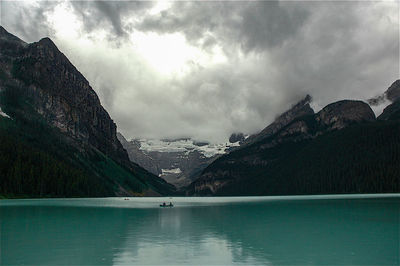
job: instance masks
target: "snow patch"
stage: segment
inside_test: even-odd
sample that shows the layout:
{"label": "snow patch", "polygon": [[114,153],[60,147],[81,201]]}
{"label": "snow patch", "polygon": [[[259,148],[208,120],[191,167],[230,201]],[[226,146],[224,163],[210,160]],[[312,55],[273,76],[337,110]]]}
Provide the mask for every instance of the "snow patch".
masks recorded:
{"label": "snow patch", "polygon": [[1,116],[11,119],[11,117],[2,111],[1,107],[0,110],[0,116]]}
{"label": "snow patch", "polygon": [[207,144],[198,145],[199,142],[197,142],[191,139],[167,140],[155,140],[139,139],[140,145],[140,149],[146,152],[151,152],[155,151],[160,152],[184,152],[186,155],[193,151],[197,151],[204,155],[204,156],[208,158],[213,156],[217,154],[225,154],[227,149],[234,147],[240,146],[239,141],[234,143],[229,143],[229,142],[218,144],[213,144],[205,143]]}
{"label": "snow patch", "polygon": [[181,169],[179,168],[174,168],[172,169],[162,169],[162,174],[160,175],[173,174],[178,174],[182,173]]}

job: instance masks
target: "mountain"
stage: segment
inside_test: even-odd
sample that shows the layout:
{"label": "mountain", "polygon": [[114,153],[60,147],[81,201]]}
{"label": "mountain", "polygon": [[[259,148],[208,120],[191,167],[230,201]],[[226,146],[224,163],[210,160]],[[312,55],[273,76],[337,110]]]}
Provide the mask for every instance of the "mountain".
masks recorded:
{"label": "mountain", "polygon": [[208,165],[231,148],[239,145],[239,139],[232,143],[230,142],[219,144],[212,144],[205,142],[195,141],[189,138],[156,140],[146,139],[134,139],[128,142],[122,134],[118,133],[118,137],[124,147],[128,152],[130,160],[138,164],[150,172],[161,177],[178,188],[189,185]]}
{"label": "mountain", "polygon": [[0,195],[23,196],[103,196],[126,195],[151,195],[170,194],[174,192],[174,187],[130,161],[127,153],[117,138],[115,124],[101,104],[97,95],[83,75],[79,72],[49,38],[42,39],[38,42],[28,44],[9,33],[0,25],[0,104],[2,112],[10,117],[0,118],[1,150],[2,163],[0,167],[1,181]]}
{"label": "mountain", "polygon": [[307,95],[306,97],[293,106],[287,111],[282,114],[277,118],[276,118],[274,122],[265,128],[260,132],[258,134],[252,135],[246,139],[242,146],[251,145],[249,144],[255,143],[274,134],[290,123],[295,119],[302,116],[311,115],[315,113],[310,106],[310,103],[312,99],[310,95]]}
{"label": "mountain", "polygon": [[380,120],[393,120],[400,119],[400,100],[397,100],[385,108],[382,113],[378,118]]}
{"label": "mountain", "polygon": [[232,143],[239,142],[243,142],[246,138],[246,136],[242,133],[232,133],[230,137],[229,138],[229,142]]}
{"label": "mountain", "polygon": [[388,101],[393,102],[397,101],[400,97],[400,80],[396,80],[396,81],[391,84],[391,85],[384,93],[377,96],[368,100],[368,103],[372,106],[378,106],[384,104]]}
{"label": "mountain", "polygon": [[160,171],[160,169],[154,159],[152,158],[140,149],[141,145],[141,144],[139,140],[133,140],[129,141],[125,139],[125,138],[121,133],[117,133],[117,136],[119,140],[123,146],[126,150],[131,161],[136,163],[151,173],[155,175],[159,175]]}
{"label": "mountain", "polygon": [[378,118],[380,120],[391,120],[400,119],[400,80],[396,80],[388,89],[384,94],[392,103],[385,108],[382,113]]}
{"label": "mountain", "polygon": [[400,174],[400,124],[398,118],[391,117],[385,121],[377,120],[369,105],[360,101],[344,100],[330,104],[315,114],[308,104],[312,98],[308,96],[289,110],[277,118],[274,122],[259,133],[253,136],[237,149],[217,159],[204,170],[198,179],[186,188],[186,194],[191,195],[286,195],[309,194],[400,192]]}
{"label": "mountain", "polygon": [[396,80],[387,90],[385,93],[386,96],[390,101],[395,102],[399,100],[400,100],[400,80]]}

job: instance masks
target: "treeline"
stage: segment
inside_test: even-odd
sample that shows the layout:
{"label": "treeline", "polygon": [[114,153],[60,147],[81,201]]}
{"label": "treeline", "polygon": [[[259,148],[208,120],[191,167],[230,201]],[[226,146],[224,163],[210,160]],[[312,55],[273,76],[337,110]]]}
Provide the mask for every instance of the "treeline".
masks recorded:
{"label": "treeline", "polygon": [[122,183],[131,182],[127,185],[134,191],[142,191],[143,185],[139,182],[129,173],[122,171],[121,167],[103,154],[73,140],[52,127],[36,112],[32,106],[28,91],[22,87],[10,81],[5,84],[4,89],[0,94],[0,101],[2,108],[13,120],[0,117],[0,197],[82,197],[115,196],[116,183],[112,179],[118,170],[124,176],[118,180]]}
{"label": "treeline", "polygon": [[18,137],[13,136],[0,129],[0,195],[11,197],[19,197],[23,196],[36,197],[63,197],[86,196],[99,196],[112,195],[112,191],[110,191],[100,179],[94,178],[81,169],[59,159],[55,156],[26,143]]}
{"label": "treeline", "polygon": [[29,103],[29,99],[20,86],[9,81],[0,95],[0,101],[5,112],[12,116],[12,120],[0,117],[0,195],[7,197],[63,197],[86,196],[99,196],[112,195],[112,191],[108,190],[104,181],[94,177],[82,168],[67,159],[74,155],[72,149],[66,145],[64,137],[46,124],[44,120],[36,112]]}
{"label": "treeline", "polygon": [[[217,169],[229,173],[231,184],[218,191],[216,195],[284,195],[307,194],[356,193],[377,193],[400,192],[400,123],[396,121],[384,121],[369,124],[355,125],[345,129],[320,136],[315,139],[296,143],[287,143],[271,149],[255,151],[251,148],[241,151],[240,157],[246,154],[262,160],[262,164],[249,164],[249,161],[241,160],[234,154],[223,157],[205,171],[213,171]],[[235,160],[234,164],[229,162]]]}

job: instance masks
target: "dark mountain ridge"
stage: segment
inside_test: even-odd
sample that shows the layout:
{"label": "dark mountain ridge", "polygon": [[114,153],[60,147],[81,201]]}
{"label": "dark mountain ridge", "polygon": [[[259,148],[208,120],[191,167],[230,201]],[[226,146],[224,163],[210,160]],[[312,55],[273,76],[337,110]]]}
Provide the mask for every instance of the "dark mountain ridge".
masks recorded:
{"label": "dark mountain ridge", "polygon": [[44,38],[38,42],[29,45],[19,57],[14,61],[13,72],[14,77],[21,80],[26,84],[29,84],[29,88],[33,101],[34,107],[38,113],[42,115],[50,124],[60,129],[60,131],[66,133],[72,137],[88,143],[92,145],[107,155],[121,162],[128,161],[128,157],[122,146],[116,136],[116,125],[102,106],[98,97],[87,81],[83,76],[57,48],[53,42],[48,38]]}
{"label": "dark mountain ridge", "polygon": [[241,146],[245,146],[256,142],[272,135],[287,125],[295,119],[303,116],[315,114],[313,110],[310,106],[310,103],[312,99],[310,95],[308,95],[293,106],[287,111],[280,115],[275,121],[258,133],[250,136],[243,142]]}
{"label": "dark mountain ridge", "polygon": [[396,80],[388,89],[388,90],[383,94],[388,96],[387,97],[392,103],[385,108],[382,113],[378,118],[380,120],[393,120],[400,119],[400,80]]}
{"label": "dark mountain ridge", "polygon": [[[129,161],[128,154],[117,138],[115,124],[107,112],[101,105],[99,98],[85,78],[58,49],[49,38],[45,38],[36,43],[28,44],[13,36],[0,26],[0,106],[12,119],[1,118],[4,141],[12,147],[23,143],[23,147],[30,149],[32,153],[39,153],[53,162],[57,169],[67,168],[80,172],[79,183],[82,187],[102,184],[102,192],[89,194],[98,196],[145,194],[170,194],[174,191],[173,187],[160,178],[149,173],[139,166]],[[8,188],[6,184],[15,181],[15,173],[8,171],[5,166],[1,173],[3,184],[0,194],[16,195],[21,194],[35,196],[45,196],[44,194],[55,196],[66,196],[48,188],[45,194],[42,190],[39,194],[37,187],[16,192]],[[35,179],[40,179],[46,170],[46,166],[37,162],[30,167],[38,173],[24,173],[19,186],[24,187],[24,176],[28,175],[37,186]],[[19,156],[31,159],[32,154],[25,154],[21,147]],[[68,183],[68,177],[59,173],[60,182]],[[81,190],[74,196],[90,196]],[[46,139],[56,139],[59,143],[52,143]],[[13,165],[18,169],[25,166],[21,165]],[[57,146],[55,150],[52,145]]]}
{"label": "dark mountain ridge", "polygon": [[158,175],[161,171],[161,170],[157,165],[157,164],[152,157],[146,154],[141,150],[140,149],[140,142],[136,140],[132,140],[130,141],[126,140],[124,136],[120,133],[117,133],[117,136],[122,145],[124,146],[127,151],[129,157],[131,161],[136,163],[141,166],[148,171],[154,174],[154,175]]}
{"label": "dark mountain ridge", "polygon": [[360,193],[399,192],[400,186],[400,141],[398,131],[400,127],[399,120],[389,119],[385,122],[376,120],[375,116],[369,105],[361,101],[344,100],[330,104],[315,114],[309,106],[310,97],[308,96],[278,118],[270,125],[232,152],[218,159],[207,167],[198,178],[186,190],[187,195],[282,195],[305,194]]}

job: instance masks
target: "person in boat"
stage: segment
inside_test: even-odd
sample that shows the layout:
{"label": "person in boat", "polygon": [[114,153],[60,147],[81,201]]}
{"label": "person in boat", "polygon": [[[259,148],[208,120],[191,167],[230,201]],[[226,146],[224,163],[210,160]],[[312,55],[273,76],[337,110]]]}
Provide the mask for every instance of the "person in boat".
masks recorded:
{"label": "person in boat", "polygon": [[169,205],[171,208],[173,206],[172,202],[170,202]]}
{"label": "person in boat", "polygon": [[166,205],[165,201],[162,205],[162,206],[166,206]]}

